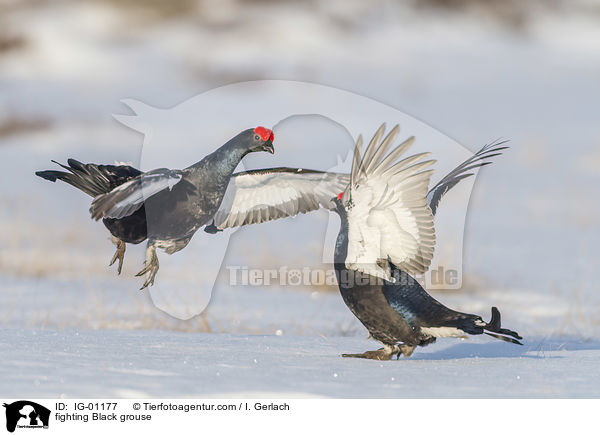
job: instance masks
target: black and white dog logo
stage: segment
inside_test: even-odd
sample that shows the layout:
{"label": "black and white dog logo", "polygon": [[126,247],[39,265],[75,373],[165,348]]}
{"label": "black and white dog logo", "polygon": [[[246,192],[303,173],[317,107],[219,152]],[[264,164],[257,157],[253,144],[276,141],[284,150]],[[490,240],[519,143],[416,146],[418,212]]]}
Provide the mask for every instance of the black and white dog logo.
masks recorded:
{"label": "black and white dog logo", "polygon": [[45,407],[34,402],[28,401],[18,401],[11,404],[6,404],[2,405],[6,408],[6,427],[9,432],[14,432],[16,428],[48,428],[50,415],[51,411]]}

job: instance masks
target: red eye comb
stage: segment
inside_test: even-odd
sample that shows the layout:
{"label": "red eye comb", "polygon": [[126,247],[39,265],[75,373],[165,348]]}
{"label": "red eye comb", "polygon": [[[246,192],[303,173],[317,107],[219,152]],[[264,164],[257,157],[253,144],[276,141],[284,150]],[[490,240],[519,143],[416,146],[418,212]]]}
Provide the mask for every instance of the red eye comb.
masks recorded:
{"label": "red eye comb", "polygon": [[343,192],[338,195],[337,200],[342,200],[342,199],[344,192]]}
{"label": "red eye comb", "polygon": [[272,130],[266,128],[261,126],[254,128],[254,132],[260,136],[261,140],[265,141],[269,140],[273,143],[274,137]]}

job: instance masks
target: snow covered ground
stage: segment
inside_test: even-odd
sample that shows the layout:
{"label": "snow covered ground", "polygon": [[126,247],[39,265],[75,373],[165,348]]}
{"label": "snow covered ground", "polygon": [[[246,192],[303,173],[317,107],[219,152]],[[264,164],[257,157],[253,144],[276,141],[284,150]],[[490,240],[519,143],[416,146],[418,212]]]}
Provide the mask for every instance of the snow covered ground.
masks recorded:
{"label": "snow covered ground", "polygon": [[152,330],[144,331],[86,330],[32,331],[6,330],[12,341],[0,345],[4,354],[11,355],[0,364],[0,375],[12,381],[1,392],[8,397],[90,398],[101,397],[268,397],[399,398],[498,398],[597,397],[597,386],[600,379],[597,368],[600,351],[600,343],[564,343],[553,341],[522,347],[481,339],[464,342],[448,342],[426,348],[407,360],[381,362],[340,358],[342,352],[359,352],[373,348],[373,343],[357,337],[291,336],[229,334],[181,333]]}
{"label": "snow covered ground", "polygon": [[[483,337],[471,337],[467,340],[446,339],[416,351],[410,359],[386,362],[367,361],[341,358],[341,354],[373,350],[379,347],[350,313],[336,293],[282,289],[219,288],[209,308],[202,316],[186,321],[175,319],[158,310],[146,293],[135,292],[133,279],[116,280],[111,277],[84,281],[55,279],[6,280],[3,290],[3,338],[0,348],[4,357],[0,364],[0,373],[6,381],[1,388],[6,397],[225,397],[229,396],[348,397],[406,398],[411,397],[514,397],[598,397],[600,343],[597,339],[547,332],[559,329],[562,313],[557,311],[558,301],[551,302],[542,297],[522,297],[510,304],[497,292],[483,295],[438,295],[443,301],[455,307],[489,315],[485,301],[494,301],[504,308],[504,324],[526,335],[524,346],[518,346]],[[530,320],[517,317],[528,310],[542,313]]]}
{"label": "snow covered ground", "polygon": [[[185,10],[187,2],[173,2],[173,11],[119,7],[111,0],[32,2],[24,0],[0,4],[0,163],[0,303],[2,396],[93,397],[268,395],[346,397],[598,397],[600,356],[600,295],[597,282],[600,209],[600,105],[600,7],[597,1],[558,2],[556,8],[541,8],[541,2],[503,18],[476,7],[458,11],[381,2],[328,2],[322,5],[251,2],[201,2],[198,11]],[[111,113],[128,113],[119,100],[133,97],[159,107],[171,107],[207,89],[238,81],[267,78],[310,81],[338,87],[379,100],[415,116],[473,150],[498,137],[511,138],[511,150],[477,177],[465,230],[464,261],[465,283],[461,291],[437,292],[435,296],[454,308],[489,316],[489,306],[499,306],[505,325],[526,337],[523,348],[481,337],[466,341],[444,340],[417,351],[411,359],[384,363],[341,359],[338,354],[377,348],[334,291],[323,288],[229,286],[227,265],[320,267],[326,215],[316,214],[241,230],[233,236],[208,311],[189,320],[175,319],[158,310],[133,276],[143,260],[143,247],[129,248],[122,277],[106,266],[113,252],[106,230],[86,217],[90,199],[72,189],[38,180],[32,172],[49,167],[49,160],[140,161],[141,136],[112,120]],[[256,26],[264,17],[268,6],[268,25]]]}

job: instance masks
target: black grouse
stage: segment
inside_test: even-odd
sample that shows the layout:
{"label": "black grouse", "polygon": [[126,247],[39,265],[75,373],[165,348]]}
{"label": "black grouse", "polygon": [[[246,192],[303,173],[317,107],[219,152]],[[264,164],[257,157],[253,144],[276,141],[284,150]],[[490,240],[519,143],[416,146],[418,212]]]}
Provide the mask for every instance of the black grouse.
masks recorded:
{"label": "black grouse", "polygon": [[68,159],[68,166],[57,163],[68,172],[51,170],[36,172],[38,176],[51,181],[61,180],[94,197],[90,211],[95,220],[101,219],[112,235],[117,249],[109,265],[119,260],[117,273],[121,273],[126,243],[138,244],[148,239],[145,266],[136,276],[148,275],[141,289],[153,284],[159,265],[156,248],[162,248],[170,255],[184,248],[198,229],[205,226],[205,231],[212,233],[226,228],[257,223],[308,212],[323,207],[334,208],[329,199],[348,184],[349,175],[291,168],[278,168],[232,173],[247,153],[264,151],[274,153],[273,132],[263,126],[243,131],[212,153],[190,167],[180,170],[162,168],[144,172],[127,165],[110,165],[84,164],[72,159]]}
{"label": "black grouse", "polygon": [[505,148],[499,143],[486,146],[446,176],[427,194],[427,190],[432,170],[423,170],[434,162],[421,160],[429,153],[419,154],[397,161],[412,143],[412,137],[385,156],[397,134],[397,127],[380,143],[385,129],[382,125],[360,159],[362,142],[360,136],[356,147],[351,176],[352,180],[346,190],[333,200],[336,206],[335,211],[341,216],[341,226],[335,249],[335,269],[342,298],[352,312],[370,332],[370,336],[384,344],[384,348],[359,354],[346,354],[342,356],[382,360],[389,360],[393,355],[409,357],[417,346],[423,346],[435,342],[437,337],[459,337],[484,333],[496,338],[517,344],[521,338],[516,332],[502,328],[499,310],[493,306],[491,321],[486,323],[480,316],[451,310],[430,296],[409,273],[425,273],[431,261],[435,239],[433,217],[442,196],[461,180],[474,174],[470,170],[491,163],[484,160],[497,155]]}

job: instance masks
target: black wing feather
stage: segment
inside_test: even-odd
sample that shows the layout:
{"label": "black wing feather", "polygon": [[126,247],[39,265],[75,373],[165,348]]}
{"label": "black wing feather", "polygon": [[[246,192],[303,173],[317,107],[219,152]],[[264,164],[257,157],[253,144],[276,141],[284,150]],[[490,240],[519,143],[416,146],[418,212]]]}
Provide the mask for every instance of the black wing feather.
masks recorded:
{"label": "black wing feather", "polygon": [[429,206],[434,216],[436,212],[442,197],[460,181],[473,175],[470,171],[487,165],[493,163],[485,160],[502,154],[500,151],[510,148],[503,145],[508,141],[502,141],[498,142],[494,142],[483,147],[471,157],[463,162],[448,174],[433,187],[429,192],[427,196]]}

